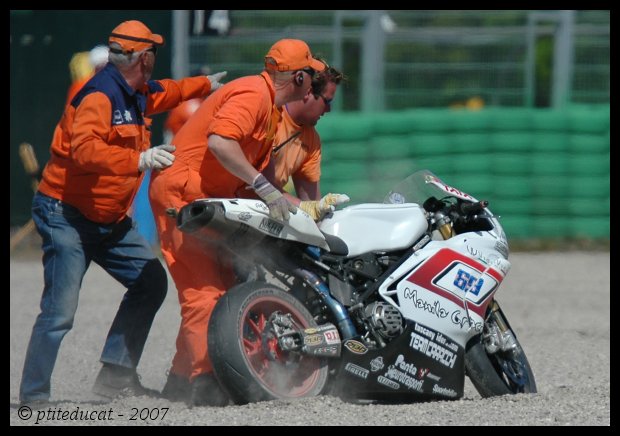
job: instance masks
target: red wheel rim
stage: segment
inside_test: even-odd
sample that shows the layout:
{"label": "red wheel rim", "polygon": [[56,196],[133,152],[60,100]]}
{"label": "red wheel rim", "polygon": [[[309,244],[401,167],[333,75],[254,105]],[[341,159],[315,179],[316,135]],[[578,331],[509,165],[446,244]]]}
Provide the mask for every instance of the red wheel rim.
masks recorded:
{"label": "red wheel rim", "polygon": [[314,387],[320,378],[321,364],[319,359],[309,356],[286,351],[279,349],[276,338],[269,338],[266,344],[267,350],[274,358],[269,357],[265,352],[262,341],[268,320],[272,313],[278,311],[291,314],[293,321],[304,328],[309,328],[309,323],[296,308],[282,300],[267,296],[253,300],[243,313],[240,328],[241,345],[247,363],[255,378],[260,381],[261,385],[276,398],[297,398],[306,396]]}

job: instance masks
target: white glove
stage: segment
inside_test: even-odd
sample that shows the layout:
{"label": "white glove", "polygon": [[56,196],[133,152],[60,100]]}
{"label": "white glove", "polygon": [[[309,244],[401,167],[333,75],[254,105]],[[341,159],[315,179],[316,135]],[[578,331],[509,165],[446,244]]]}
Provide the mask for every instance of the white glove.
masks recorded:
{"label": "white glove", "polygon": [[290,213],[296,213],[297,208],[288,201],[277,188],[274,187],[260,172],[254,180],[251,187],[265,202],[269,209],[269,214],[271,218],[279,220],[289,220],[290,216]]}
{"label": "white glove", "polygon": [[325,215],[334,211],[335,207],[351,200],[346,194],[337,194],[329,193],[320,200],[318,201],[302,201],[298,207],[303,210],[311,216],[316,221],[322,219]]}
{"label": "white glove", "polygon": [[211,84],[211,92],[213,92],[218,89],[224,85],[219,81],[227,75],[227,71],[225,71],[221,72],[215,73],[211,75],[206,75],[209,80]]}
{"label": "white glove", "polygon": [[170,152],[174,152],[177,148],[173,145],[163,144],[158,146],[150,148],[140,154],[138,169],[141,173],[148,169],[153,169],[158,170],[171,166],[176,157]]}

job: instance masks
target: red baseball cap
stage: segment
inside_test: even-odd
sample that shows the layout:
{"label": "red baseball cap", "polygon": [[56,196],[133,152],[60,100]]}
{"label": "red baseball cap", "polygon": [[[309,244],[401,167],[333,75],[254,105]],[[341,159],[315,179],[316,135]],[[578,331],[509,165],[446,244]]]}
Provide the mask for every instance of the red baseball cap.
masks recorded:
{"label": "red baseball cap", "polygon": [[317,59],[313,58],[309,47],[304,41],[296,39],[282,39],[273,45],[265,57],[265,68],[280,71],[295,71],[310,67],[317,72],[325,70],[325,64]]}
{"label": "red baseball cap", "polygon": [[160,46],[164,45],[164,40],[162,36],[157,34],[153,34],[147,26],[141,22],[136,20],[124,21],[113,30],[109,38],[109,43],[115,42],[119,44],[125,52],[138,52],[149,48],[153,46]]}

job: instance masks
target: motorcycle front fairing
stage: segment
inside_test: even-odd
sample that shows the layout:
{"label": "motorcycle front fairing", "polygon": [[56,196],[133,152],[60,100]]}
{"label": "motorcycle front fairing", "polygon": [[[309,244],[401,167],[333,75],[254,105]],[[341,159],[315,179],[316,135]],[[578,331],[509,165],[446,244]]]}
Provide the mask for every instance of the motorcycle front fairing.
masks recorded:
{"label": "motorcycle front fairing", "polygon": [[[508,258],[508,246],[504,232],[498,221],[487,208],[477,213],[480,219],[487,221],[486,230],[476,231],[465,231],[460,234],[453,234],[448,239],[434,238],[399,266],[380,286],[378,290],[383,299],[398,308],[404,317],[441,332],[462,347],[474,336],[482,332],[486,310],[496,291],[510,269]],[[387,203],[410,201],[425,203],[428,198],[437,198],[455,205],[476,203],[476,199],[468,194],[446,184],[428,170],[422,170],[415,173],[396,186],[386,197]]]}

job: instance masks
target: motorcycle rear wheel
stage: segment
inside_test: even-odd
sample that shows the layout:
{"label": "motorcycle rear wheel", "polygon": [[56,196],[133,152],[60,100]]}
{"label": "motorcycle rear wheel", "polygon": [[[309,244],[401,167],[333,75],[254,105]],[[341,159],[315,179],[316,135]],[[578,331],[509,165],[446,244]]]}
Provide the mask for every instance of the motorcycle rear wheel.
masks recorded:
{"label": "motorcycle rear wheel", "polygon": [[276,399],[288,399],[315,396],[320,394],[325,386],[328,374],[328,366],[325,360],[291,351],[282,350],[278,345],[276,338],[270,336],[268,318],[276,311],[291,315],[296,324],[304,328],[317,327],[314,319],[301,302],[286,292],[272,285],[261,282],[246,282],[230,289],[218,302],[211,316],[208,335],[209,355],[217,377],[235,403],[240,404]]}
{"label": "motorcycle rear wheel", "polygon": [[[488,353],[482,341],[482,335],[478,335],[471,340],[466,351],[465,364],[466,372],[479,394],[484,398],[502,395],[524,393],[536,393],[537,391],[534,375],[527,358],[515,335],[515,347],[506,351],[500,350],[492,354]],[[492,318],[486,321],[493,322]]]}

